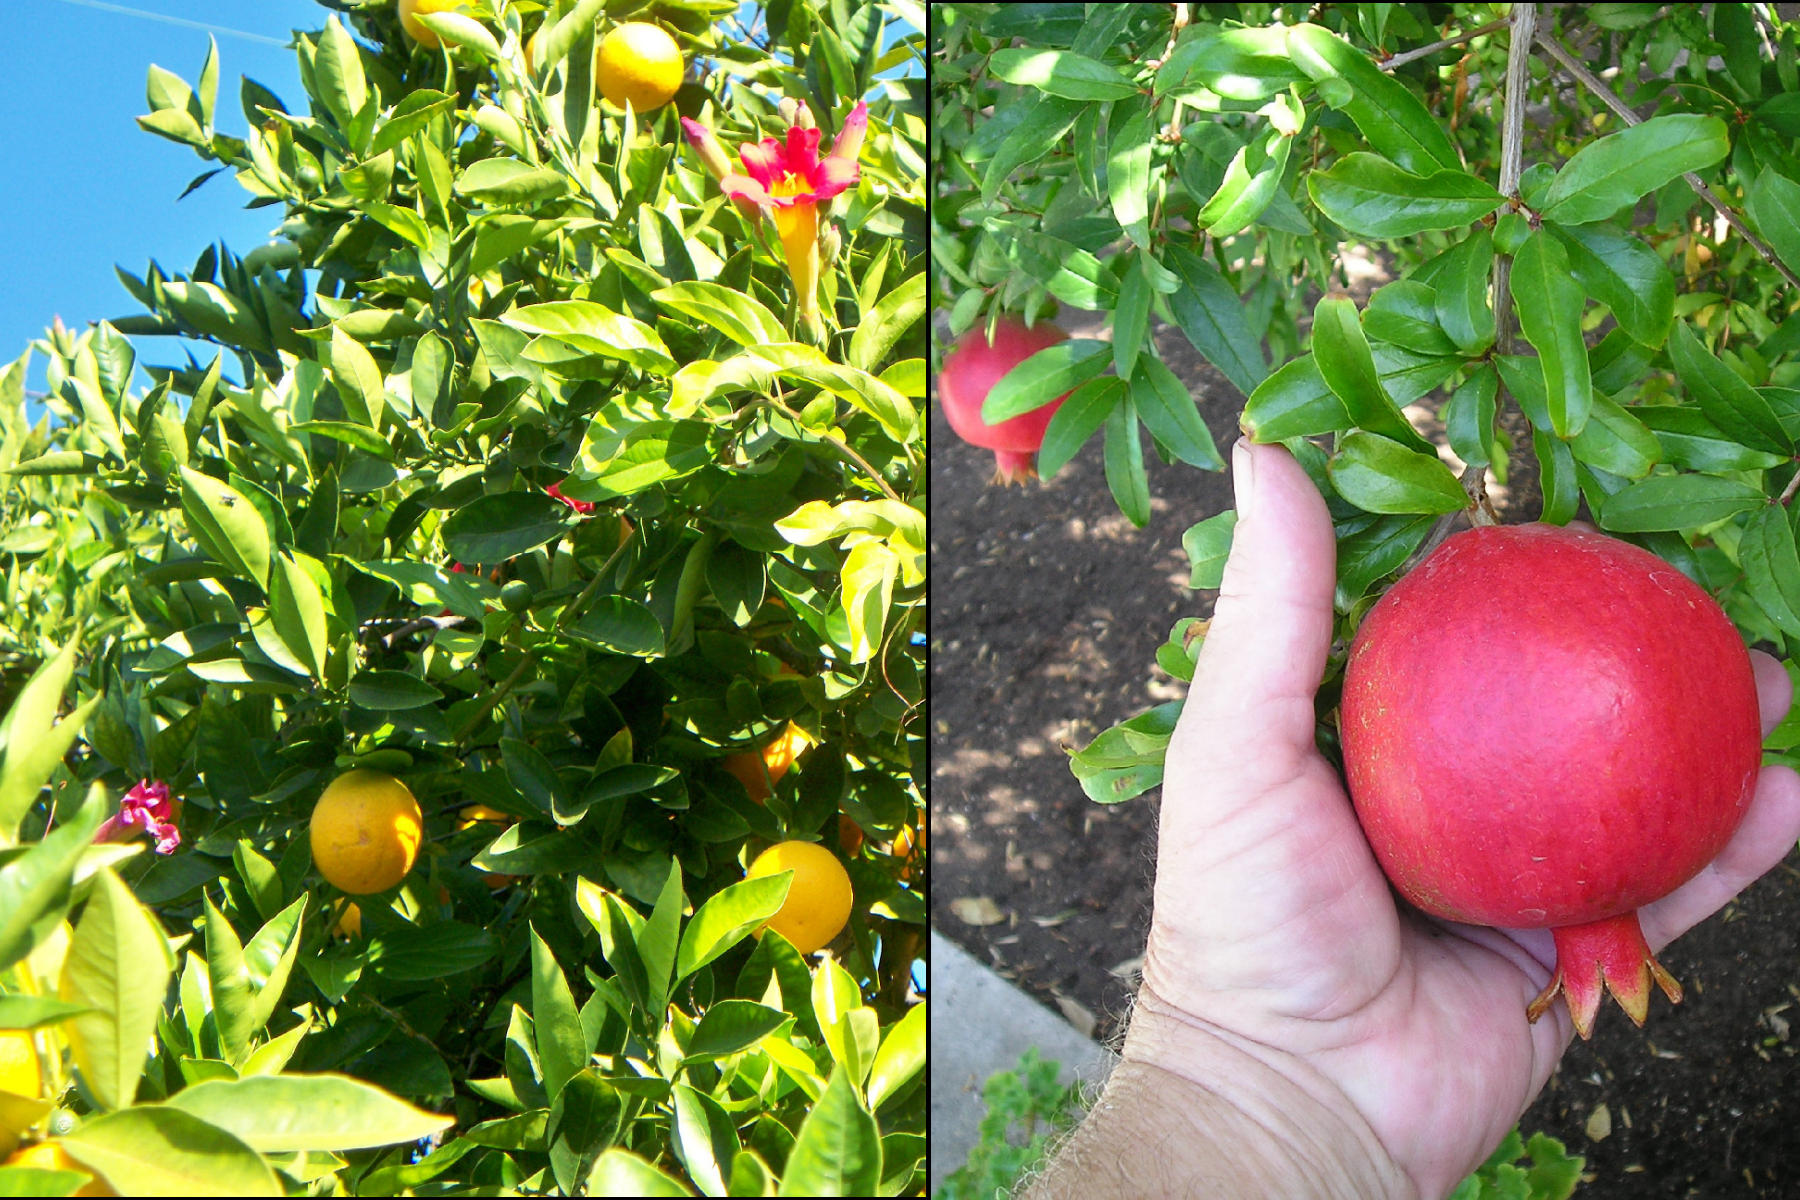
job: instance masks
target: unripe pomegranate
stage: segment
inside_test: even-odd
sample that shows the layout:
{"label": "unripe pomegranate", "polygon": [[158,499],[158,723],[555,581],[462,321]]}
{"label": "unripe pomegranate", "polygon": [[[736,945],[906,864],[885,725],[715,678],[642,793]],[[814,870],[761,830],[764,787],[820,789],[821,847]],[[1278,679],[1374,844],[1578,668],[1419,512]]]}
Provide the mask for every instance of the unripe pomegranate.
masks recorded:
{"label": "unripe pomegranate", "polygon": [[997,462],[996,483],[1009,484],[1037,477],[1035,459],[1051,417],[1067,397],[1067,393],[1044,406],[991,425],[981,417],[982,406],[995,382],[1035,353],[1068,338],[1064,331],[1044,321],[1030,328],[1005,315],[998,320],[990,343],[983,324],[969,330],[946,356],[937,383],[943,410],[953,430],[967,443],[994,451]]}
{"label": "unripe pomegranate", "polygon": [[1746,647],[1718,604],[1677,569],[1642,549],[1596,533],[1542,525],[1479,528],[1453,536],[1375,604],[1356,634],[1346,669],[1340,723],[1346,773],[1359,820],[1385,873],[1404,897],[1425,912],[1460,922],[1515,928],[1550,927],[1557,953],[1555,976],[1526,1012],[1535,1021],[1561,991],[1581,1036],[1588,1037],[1605,990],[1641,1025],[1647,1012],[1651,977],[1674,1002],[1681,988],[1648,950],[1635,911],[1694,877],[1725,845],[1745,813],[1757,777],[1761,738],[1756,688]]}

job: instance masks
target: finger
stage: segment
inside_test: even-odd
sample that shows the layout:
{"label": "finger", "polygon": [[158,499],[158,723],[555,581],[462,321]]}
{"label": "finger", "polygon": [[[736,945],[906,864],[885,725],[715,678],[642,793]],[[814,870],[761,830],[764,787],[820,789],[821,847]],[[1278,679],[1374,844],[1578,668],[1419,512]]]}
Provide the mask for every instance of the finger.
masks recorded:
{"label": "finger", "polygon": [[1741,824],[1722,852],[1697,876],[1667,896],[1639,910],[1640,922],[1651,949],[1655,952],[1721,908],[1737,894],[1780,862],[1800,841],[1800,775],[1783,765],[1762,768],[1754,796]]}
{"label": "finger", "polygon": [[1785,717],[1793,699],[1793,687],[1791,678],[1778,660],[1763,652],[1752,650],[1750,656],[1756,681],[1763,734],[1765,738]]}
{"label": "finger", "polygon": [[1262,746],[1312,747],[1314,723],[1313,697],[1323,675],[1333,628],[1332,600],[1335,581],[1335,539],[1329,512],[1310,478],[1285,448],[1240,440],[1233,452],[1234,485],[1239,515],[1215,613],[1197,663],[1195,679],[1177,738],[1191,737],[1195,726],[1206,726],[1206,741],[1229,745],[1250,742]]}

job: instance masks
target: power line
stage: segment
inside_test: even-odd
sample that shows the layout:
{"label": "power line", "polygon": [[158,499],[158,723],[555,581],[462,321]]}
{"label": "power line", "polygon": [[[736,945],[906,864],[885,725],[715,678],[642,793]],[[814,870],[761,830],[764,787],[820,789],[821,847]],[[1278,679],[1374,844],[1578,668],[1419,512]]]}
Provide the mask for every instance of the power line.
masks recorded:
{"label": "power line", "polygon": [[142,18],[280,47],[288,46],[288,41],[267,35],[232,29],[194,20],[130,7],[101,0],[62,0],[62,2],[105,12]]}

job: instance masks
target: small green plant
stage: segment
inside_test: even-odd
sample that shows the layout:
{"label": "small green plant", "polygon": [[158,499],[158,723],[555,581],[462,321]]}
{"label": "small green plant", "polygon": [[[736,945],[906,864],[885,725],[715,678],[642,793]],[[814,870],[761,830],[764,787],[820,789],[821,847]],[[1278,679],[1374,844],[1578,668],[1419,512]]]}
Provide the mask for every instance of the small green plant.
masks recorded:
{"label": "small green plant", "polygon": [[1079,1085],[1059,1082],[1061,1063],[1040,1058],[1036,1047],[1026,1048],[1016,1069],[994,1073],[983,1084],[983,1098],[988,1110],[980,1125],[980,1136],[965,1165],[947,1176],[934,1195],[934,1200],[975,1200],[1005,1193],[1018,1179],[1042,1160],[1051,1141],[1076,1123],[1083,1114]]}
{"label": "small green plant", "polygon": [[1535,1133],[1526,1141],[1515,1128],[1476,1172],[1462,1182],[1448,1200],[1566,1200],[1575,1192],[1585,1161],[1581,1156],[1570,1156],[1562,1142],[1542,1133]]}

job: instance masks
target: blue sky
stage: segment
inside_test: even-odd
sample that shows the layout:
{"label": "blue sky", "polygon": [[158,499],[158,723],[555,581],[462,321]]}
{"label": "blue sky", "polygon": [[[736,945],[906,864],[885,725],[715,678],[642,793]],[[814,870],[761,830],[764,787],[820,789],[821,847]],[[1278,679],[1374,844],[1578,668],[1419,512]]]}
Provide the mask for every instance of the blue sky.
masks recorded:
{"label": "blue sky", "polygon": [[[0,91],[0,144],[10,173],[0,195],[0,334],[0,362],[15,359],[57,314],[70,327],[142,311],[115,276],[115,264],[141,276],[152,257],[172,269],[186,270],[210,242],[222,240],[240,255],[263,242],[283,217],[280,206],[246,211],[246,195],[227,171],[177,203],[189,181],[209,167],[189,149],[140,130],[133,118],[147,112],[145,72],[152,61],[194,83],[205,60],[209,30],[219,41],[220,80],[215,122],[223,132],[241,136],[246,125],[238,98],[240,78],[247,73],[294,106],[303,98],[294,53],[285,47],[293,28],[321,28],[327,11],[312,0],[33,0],[9,5],[8,87]],[[139,352],[158,362],[181,360],[175,341],[139,338]],[[36,357],[29,387],[42,388],[42,357]]]}

